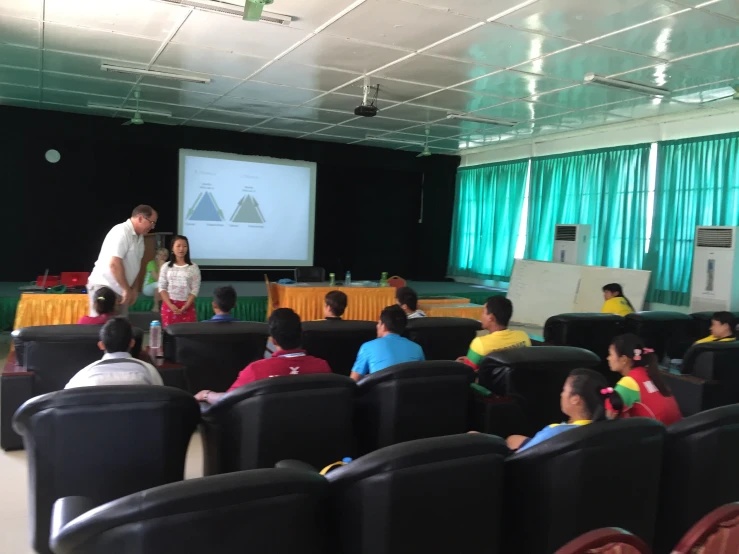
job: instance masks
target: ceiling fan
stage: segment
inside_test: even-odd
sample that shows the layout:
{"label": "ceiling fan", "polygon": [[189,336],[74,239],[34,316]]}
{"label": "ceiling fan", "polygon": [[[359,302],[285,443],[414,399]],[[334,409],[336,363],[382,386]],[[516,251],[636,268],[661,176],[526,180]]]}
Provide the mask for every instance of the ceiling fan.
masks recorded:
{"label": "ceiling fan", "polygon": [[134,95],[136,100],[136,107],[135,112],[132,118],[122,124],[123,126],[132,125],[141,125],[145,123],[141,115],[139,108],[140,91],[136,90],[138,91],[134,91]]}
{"label": "ceiling fan", "polygon": [[702,103],[705,104],[722,100],[727,100],[725,99],[731,98],[734,100],[739,100],[739,85],[733,85],[726,88],[732,88],[734,91],[734,93],[718,98],[716,98]]}
{"label": "ceiling fan", "polygon": [[430,151],[429,146],[430,127],[426,125],[425,132],[425,142],[423,151],[419,154],[418,153],[417,157],[424,157],[431,156],[432,152]]}

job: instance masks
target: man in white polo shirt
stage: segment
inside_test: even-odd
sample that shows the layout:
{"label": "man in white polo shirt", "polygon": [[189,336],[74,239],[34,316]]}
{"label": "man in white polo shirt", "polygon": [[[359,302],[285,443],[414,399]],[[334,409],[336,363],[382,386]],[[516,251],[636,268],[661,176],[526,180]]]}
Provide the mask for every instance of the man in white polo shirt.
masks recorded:
{"label": "man in white polo shirt", "polygon": [[110,288],[116,292],[120,299],[120,303],[118,311],[119,315],[127,316],[129,306],[134,304],[138,293],[131,287],[139,273],[144,251],[144,243],[143,236],[154,228],[158,218],[158,213],[149,205],[139,205],[133,210],[131,218],[124,222],[113,227],[105,237],[99,256],[91,273],[87,283],[90,311],[90,316],[99,316],[94,309],[97,289],[104,286]]}

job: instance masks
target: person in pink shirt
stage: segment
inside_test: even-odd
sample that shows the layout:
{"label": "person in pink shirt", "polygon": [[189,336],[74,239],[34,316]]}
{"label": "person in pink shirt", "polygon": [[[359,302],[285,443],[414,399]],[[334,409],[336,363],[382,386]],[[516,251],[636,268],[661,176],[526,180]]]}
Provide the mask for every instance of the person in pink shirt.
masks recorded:
{"label": "person in pink shirt", "polygon": [[96,289],[96,295],[94,299],[94,308],[98,315],[94,316],[85,315],[78,320],[77,324],[89,325],[104,324],[111,318],[115,316],[118,300],[116,293],[110,288],[104,286]]}

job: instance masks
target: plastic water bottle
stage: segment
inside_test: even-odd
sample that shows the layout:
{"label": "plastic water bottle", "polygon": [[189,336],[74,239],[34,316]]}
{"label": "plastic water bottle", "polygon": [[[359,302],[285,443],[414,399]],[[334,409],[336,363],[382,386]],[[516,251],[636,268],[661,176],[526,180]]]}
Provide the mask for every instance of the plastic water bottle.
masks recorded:
{"label": "plastic water bottle", "polygon": [[160,321],[155,320],[150,323],[150,328],[149,345],[150,355],[154,357],[162,357],[162,330]]}
{"label": "plastic water bottle", "polygon": [[347,286],[351,285],[351,273],[350,271],[346,271],[345,278],[345,283],[344,281],[345,286]]}
{"label": "plastic water bottle", "polygon": [[345,457],[342,459],[342,463],[347,464],[353,461],[354,460],[350,457]]}

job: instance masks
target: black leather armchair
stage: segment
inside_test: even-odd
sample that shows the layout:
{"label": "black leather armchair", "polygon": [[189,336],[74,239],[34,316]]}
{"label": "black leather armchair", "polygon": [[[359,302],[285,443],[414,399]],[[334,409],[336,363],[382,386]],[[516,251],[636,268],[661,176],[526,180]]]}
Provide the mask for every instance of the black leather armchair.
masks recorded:
{"label": "black leather armchair", "polygon": [[355,410],[355,422],[359,453],[363,454],[394,444],[416,439],[463,433],[468,430],[469,405],[471,397],[470,385],[474,379],[474,371],[469,367],[458,362],[427,361],[399,364],[366,376],[358,383]]}
{"label": "black leather armchair", "polygon": [[668,384],[680,407],[683,416],[689,416],[711,408],[739,403],[739,342],[713,342],[694,345],[687,351],[680,369],[683,374],[677,375],[662,371],[664,380]]}
{"label": "black leather armchair", "polygon": [[62,498],[55,504],[51,543],[54,554],[201,554],[205,553],[240,554],[246,552],[278,554],[324,554],[326,550],[326,510],[328,485],[322,476],[286,469],[264,469],[196,479],[157,487],[112,501],[91,512],[87,511],[96,505],[90,499],[77,497]]}
{"label": "black leather armchair", "polygon": [[704,516],[720,506],[735,501],[739,496],[739,472],[735,469],[739,455],[739,404],[709,410],[685,419],[668,427],[660,486],[660,501],[655,542],[655,554],[669,554],[684,534]]}
{"label": "black leather armchair", "polygon": [[367,321],[325,320],[327,321],[306,322],[302,323],[302,347],[311,355],[326,360],[333,372],[340,375],[349,376],[360,347],[366,342],[373,340],[377,337],[376,323]]}
{"label": "black leather armchair", "polygon": [[660,361],[667,357],[671,359],[681,359],[691,343],[691,329],[694,324],[693,320],[689,315],[678,312],[660,311],[631,313],[625,317],[625,332],[635,334],[641,338],[647,346],[654,349]]}
{"label": "black leather armchair", "polygon": [[[98,346],[101,325],[50,325],[21,328],[12,332],[12,337],[16,355],[16,364],[25,371],[17,374],[6,374],[2,376],[0,387],[0,444],[4,450],[22,449],[22,438],[12,430],[12,417],[16,410],[26,401],[35,396],[64,389],[71,378],[84,367],[102,358],[103,353]],[[131,352],[135,357],[140,354],[144,331],[134,327],[135,344]]]}
{"label": "black leather armchair", "polygon": [[648,544],[652,542],[657,511],[665,429],[659,421],[643,418],[633,418],[600,422],[569,430],[507,458],[505,465],[505,486],[503,526],[504,532],[503,553],[551,553],[589,530],[610,526],[622,528],[640,537]]}
{"label": "black leather armchair", "polygon": [[204,475],[211,475],[258,468],[273,467],[276,462],[287,458],[296,459],[321,467],[353,454],[352,420],[356,385],[350,378],[332,374],[318,374],[278,377],[260,380],[233,391],[203,411],[201,428],[204,451]]}
{"label": "black leather armchair", "polygon": [[[711,334],[710,329],[712,317],[715,312],[697,312],[689,314],[693,321],[691,328],[691,338],[693,342],[707,337]],[[739,321],[739,312],[732,312],[735,318]]]}
{"label": "black leather armchair", "polygon": [[299,267],[295,268],[295,282],[322,282],[326,281],[325,276],[325,270],[323,267],[312,266],[308,267]]}
{"label": "black leather armchair", "polygon": [[15,430],[22,435],[28,456],[30,527],[35,551],[47,554],[52,506],[57,499],[68,496],[88,496],[97,505],[141,490],[182,479],[187,448],[200,416],[197,402],[186,391],[160,386],[77,387],[32,398],[17,411],[13,422]]}
{"label": "black leather armchair", "polygon": [[[560,394],[565,381],[571,370],[578,368],[597,368],[601,361],[597,355],[587,350],[571,347],[543,346],[539,347],[510,349],[489,354],[481,361],[478,373],[479,383],[500,397],[511,398],[520,408],[526,419],[517,432],[528,435],[533,433],[545,426],[562,420],[563,416],[560,409]],[[489,414],[487,419],[494,419],[494,414]],[[494,428],[487,428],[487,432],[494,432]]]}
{"label": "black leather armchair", "polygon": [[421,346],[424,352],[426,360],[455,360],[459,357],[467,354],[470,344],[482,327],[478,320],[465,318],[443,317],[434,317],[432,318],[417,318],[409,320],[403,335]]}
{"label": "black leather armchair", "polygon": [[182,323],[170,325],[164,330],[166,342],[165,354],[167,358],[177,363],[184,365],[190,392],[195,393],[205,389],[220,391],[227,390],[233,383],[238,375],[249,363],[263,358],[269,331],[266,323],[248,322],[201,322],[199,323]]}

